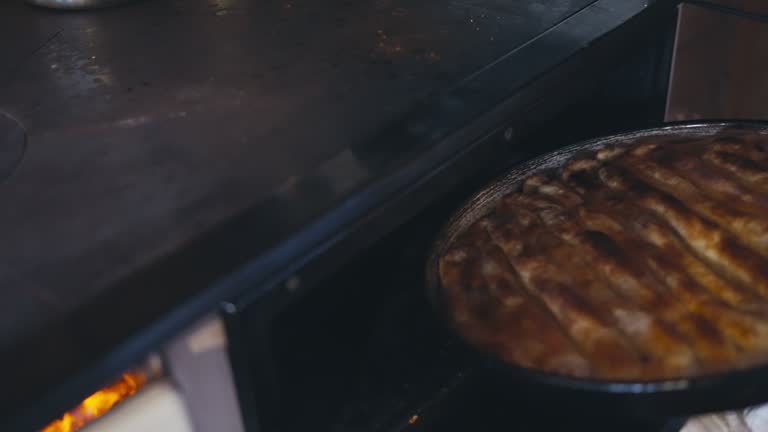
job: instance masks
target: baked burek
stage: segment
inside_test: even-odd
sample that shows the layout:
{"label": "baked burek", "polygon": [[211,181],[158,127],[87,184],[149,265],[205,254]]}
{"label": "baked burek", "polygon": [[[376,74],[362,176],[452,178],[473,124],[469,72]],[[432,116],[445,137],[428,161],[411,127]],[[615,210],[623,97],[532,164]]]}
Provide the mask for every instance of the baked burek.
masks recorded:
{"label": "baked burek", "polygon": [[681,143],[638,142],[602,149],[590,157],[570,160],[557,173],[533,174],[516,191],[501,198],[495,208],[459,235],[439,261],[440,280],[455,327],[471,344],[517,366],[570,376],[611,380],[653,380],[692,376],[751,366],[768,360],[768,154],[758,142],[736,137],[714,137]]}

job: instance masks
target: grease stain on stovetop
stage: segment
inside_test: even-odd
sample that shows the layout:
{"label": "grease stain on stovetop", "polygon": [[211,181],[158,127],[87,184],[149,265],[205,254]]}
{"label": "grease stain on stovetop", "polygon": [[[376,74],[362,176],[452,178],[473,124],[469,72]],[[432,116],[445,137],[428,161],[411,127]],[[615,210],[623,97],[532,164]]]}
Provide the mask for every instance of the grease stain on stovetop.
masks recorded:
{"label": "grease stain on stovetop", "polygon": [[20,123],[10,116],[0,111],[0,182],[2,182],[12,174],[23,158],[26,146],[26,132]]}

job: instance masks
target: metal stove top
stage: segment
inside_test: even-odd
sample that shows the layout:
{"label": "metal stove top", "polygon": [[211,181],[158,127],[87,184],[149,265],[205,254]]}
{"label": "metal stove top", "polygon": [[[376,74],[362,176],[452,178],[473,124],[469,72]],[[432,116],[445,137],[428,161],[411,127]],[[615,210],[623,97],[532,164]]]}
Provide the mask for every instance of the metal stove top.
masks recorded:
{"label": "metal stove top", "polygon": [[[499,121],[499,104],[628,20],[657,5],[670,5],[673,1],[617,0],[468,1],[338,0],[320,3],[303,0],[255,2],[244,0],[142,1],[102,10],[65,13],[36,8],[15,0],[0,3],[0,7],[0,108],[19,120],[28,134],[25,157],[0,190],[0,368],[17,371],[8,377],[0,397],[0,429],[11,430],[3,421],[42,412],[55,413],[221,302],[247,293],[253,297],[275,289],[284,278],[330,246],[373,210],[409,195],[403,193],[465,151]],[[399,213],[386,218],[390,225],[408,216]]]}
{"label": "metal stove top", "polygon": [[21,161],[26,147],[26,133],[19,122],[4,113],[0,112],[0,183],[9,177]]}

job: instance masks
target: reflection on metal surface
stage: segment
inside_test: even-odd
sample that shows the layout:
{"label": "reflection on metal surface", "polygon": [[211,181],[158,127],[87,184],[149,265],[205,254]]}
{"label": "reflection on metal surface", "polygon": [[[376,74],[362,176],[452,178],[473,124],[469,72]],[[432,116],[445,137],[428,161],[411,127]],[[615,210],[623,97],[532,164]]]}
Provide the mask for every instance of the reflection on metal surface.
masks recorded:
{"label": "reflection on metal surface", "polygon": [[24,153],[26,142],[26,133],[20,124],[14,119],[0,112],[0,181],[8,177],[20,162]]}
{"label": "reflection on metal surface", "polygon": [[49,80],[56,88],[56,95],[60,97],[81,97],[107,87],[112,87],[119,83],[108,64],[108,60],[111,40],[107,26],[102,22],[89,15],[74,15],[70,20],[83,30],[67,35],[77,41],[77,47],[63,37],[53,41],[44,53],[45,66],[43,70]]}
{"label": "reflection on metal surface", "polygon": [[59,9],[88,9],[105,7],[125,2],[131,0],[27,0],[29,3],[44,7]]}
{"label": "reflection on metal surface", "polygon": [[325,180],[332,188],[335,193],[341,195],[351,192],[356,186],[360,184],[370,176],[370,172],[358,158],[350,150],[345,150],[330,160],[323,166],[320,169]]}

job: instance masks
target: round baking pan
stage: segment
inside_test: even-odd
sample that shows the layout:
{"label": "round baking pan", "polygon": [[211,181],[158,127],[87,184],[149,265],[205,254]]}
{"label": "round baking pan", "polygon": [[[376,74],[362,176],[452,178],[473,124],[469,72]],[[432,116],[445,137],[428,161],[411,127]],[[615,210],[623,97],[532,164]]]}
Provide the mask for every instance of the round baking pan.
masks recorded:
{"label": "round baking pan", "polygon": [[575,156],[592,154],[603,147],[629,145],[641,141],[652,140],[657,143],[667,145],[713,136],[744,135],[768,135],[768,123],[719,122],[711,123],[680,124],[630,132],[581,142],[538,157],[515,167],[477,193],[456,211],[439,234],[428,259],[426,270],[426,287],[428,296],[439,316],[453,334],[473,355],[477,355],[488,367],[496,393],[527,394],[552,404],[566,405],[571,409],[637,417],[676,417],[708,412],[736,409],[768,401],[768,364],[724,373],[655,381],[611,381],[576,378],[524,368],[501,360],[489,353],[479,351],[462,339],[455,327],[443,297],[438,270],[438,261],[459,234],[483,216],[491,212],[501,197],[520,188],[521,181],[536,173],[558,169]]}

